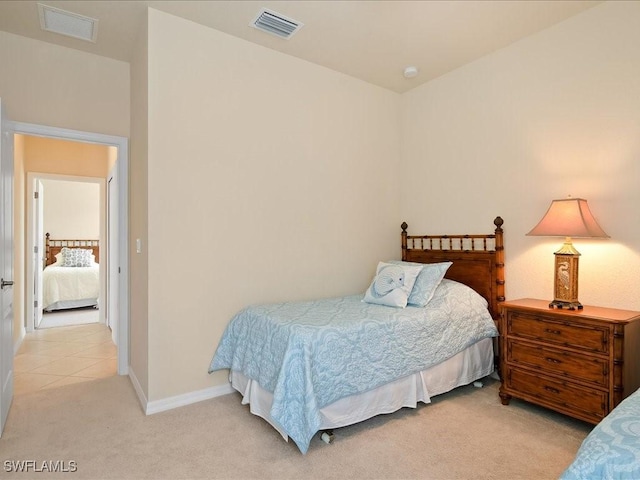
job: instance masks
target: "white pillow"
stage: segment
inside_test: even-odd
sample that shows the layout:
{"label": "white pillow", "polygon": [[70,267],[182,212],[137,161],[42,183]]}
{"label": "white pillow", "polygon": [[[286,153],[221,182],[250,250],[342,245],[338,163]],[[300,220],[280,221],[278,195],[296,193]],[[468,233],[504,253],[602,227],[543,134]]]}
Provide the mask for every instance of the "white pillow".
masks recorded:
{"label": "white pillow", "polygon": [[61,251],[63,261],[61,266],[66,267],[89,267],[91,264],[91,256],[93,252],[89,249],[77,248],[71,248],[63,247]]}
{"label": "white pillow", "polygon": [[[62,266],[63,262],[63,254],[61,250],[60,252],[54,255],[56,260],[50,265]],[[96,256],[92,253],[90,256],[90,264],[93,265],[97,265],[95,257]]]}
{"label": "white pillow", "polygon": [[418,266],[394,264],[382,262],[379,262],[377,267],[376,274],[371,284],[365,293],[363,301],[369,303],[397,307],[406,307],[408,298],[411,292],[417,277],[422,269],[422,265]]}
{"label": "white pillow", "polygon": [[421,307],[426,306],[433,296],[436,289],[444,277],[448,269],[452,264],[452,262],[446,262],[427,264],[423,264],[410,262],[396,261],[390,261],[389,263],[400,265],[417,266],[421,266],[422,269],[417,278],[407,302],[409,305]]}

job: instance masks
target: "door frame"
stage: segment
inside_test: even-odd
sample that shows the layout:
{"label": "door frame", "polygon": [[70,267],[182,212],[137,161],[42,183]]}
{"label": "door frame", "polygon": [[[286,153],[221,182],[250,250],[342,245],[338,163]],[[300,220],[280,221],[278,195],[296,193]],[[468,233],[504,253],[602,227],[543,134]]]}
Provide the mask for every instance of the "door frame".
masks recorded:
{"label": "door frame", "polygon": [[[36,199],[34,198],[35,182],[45,180],[89,183],[98,185],[100,198],[99,205],[100,228],[98,237],[102,253],[102,245],[108,245],[106,238],[106,205],[105,178],[73,175],[36,172],[27,172],[26,178],[27,184],[26,192],[27,198],[25,205],[27,215],[26,228],[26,248],[25,252],[26,270],[25,274],[26,284],[25,294],[26,306],[24,310],[26,314],[26,333],[32,333],[37,327],[35,320],[36,311],[34,303],[35,297],[32,286],[36,283],[35,271],[35,259],[34,250],[35,245],[34,226],[37,220],[34,215]],[[100,273],[100,299],[106,299],[107,270],[102,269]],[[102,307],[99,311],[99,323],[105,323]],[[41,264],[46,252],[42,251],[37,253]],[[46,232],[42,232],[42,246],[44,247],[44,236]],[[108,254],[104,253],[104,257],[108,258]],[[39,287],[42,288],[41,281]]]}
{"label": "door frame", "polygon": [[117,341],[119,330],[118,311],[119,313],[118,296],[114,294],[110,284],[118,276],[117,269],[118,265],[111,261],[111,258],[118,258],[118,229],[117,218],[114,219],[110,212],[118,210],[118,191],[117,164],[111,168],[107,175],[105,185],[105,197],[106,201],[105,208],[106,212],[105,223],[105,237],[108,250],[106,257],[106,272],[105,279],[106,287],[110,293],[105,303],[105,308],[104,321],[111,330],[114,343],[118,342]]}
{"label": "door frame", "polygon": [[[36,320],[36,312],[35,304],[37,300],[40,307],[42,296],[42,271],[43,259],[45,254],[44,235],[42,228],[43,212],[41,208],[43,204],[43,192],[37,185],[42,183],[40,177],[34,177],[31,172],[27,172],[27,186],[26,190],[27,200],[25,204],[26,213],[25,234],[25,259],[26,268],[24,274],[26,281],[26,287],[24,291],[26,305],[24,310],[25,314],[24,326],[27,333],[33,332],[40,322]],[[40,239],[35,236],[41,232]],[[35,250],[36,246],[38,248],[37,257]],[[38,198],[34,197],[38,191]],[[35,286],[39,286],[36,292]],[[42,320],[40,314],[38,320]],[[39,268],[35,269],[38,263]]]}
{"label": "door frame", "polygon": [[[0,274],[7,283],[0,291],[0,438],[4,429],[13,398],[14,386],[14,355],[13,340],[14,306],[15,291],[12,285],[15,278],[14,260],[15,256],[13,235],[14,229],[14,213],[15,209],[14,194],[14,168],[15,162],[13,144],[14,137],[11,124],[6,115],[5,110],[0,98],[0,226],[3,230],[0,254]],[[6,214],[10,214],[10,220]],[[6,185],[1,185],[6,181]]]}
{"label": "door frame", "polygon": [[118,292],[120,311],[118,322],[117,362],[119,375],[127,375],[129,370],[129,288],[128,205],[129,163],[128,138],[41,125],[19,122],[10,122],[14,134],[19,134],[103,145],[117,147],[117,156],[116,165],[118,177],[118,210],[118,241],[119,263]]}

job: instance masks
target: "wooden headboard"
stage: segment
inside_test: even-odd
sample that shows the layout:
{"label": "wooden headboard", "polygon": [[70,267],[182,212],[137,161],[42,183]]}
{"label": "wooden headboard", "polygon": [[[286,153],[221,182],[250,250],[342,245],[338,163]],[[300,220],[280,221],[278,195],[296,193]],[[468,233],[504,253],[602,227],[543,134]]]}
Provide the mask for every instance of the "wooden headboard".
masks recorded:
{"label": "wooden headboard", "polygon": [[50,239],[50,233],[46,233],[45,240],[45,267],[52,264],[56,261],[55,255],[61,251],[63,247],[74,248],[83,248],[92,250],[96,263],[99,263],[99,240],[83,239]]}
{"label": "wooden headboard", "polygon": [[499,304],[505,300],[504,293],[505,286],[504,267],[503,219],[497,216],[494,221],[495,229],[494,234],[434,235],[413,236],[407,234],[408,223],[402,222],[402,261],[425,263],[435,263],[449,261],[453,262],[444,277],[469,285],[489,302],[489,309],[494,320],[498,320],[500,313]]}

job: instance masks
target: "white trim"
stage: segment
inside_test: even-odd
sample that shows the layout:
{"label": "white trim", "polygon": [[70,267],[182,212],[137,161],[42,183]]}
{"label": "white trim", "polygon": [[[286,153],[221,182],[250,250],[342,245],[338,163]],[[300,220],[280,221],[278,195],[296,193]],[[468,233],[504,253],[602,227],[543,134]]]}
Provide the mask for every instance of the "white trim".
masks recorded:
{"label": "white trim", "polygon": [[119,256],[121,274],[119,278],[119,299],[120,305],[118,355],[118,375],[126,375],[129,370],[129,275],[128,215],[129,201],[128,197],[129,179],[128,175],[129,165],[128,138],[124,137],[106,135],[97,133],[85,132],[55,127],[17,122],[9,122],[12,132],[19,134],[61,139],[118,147],[117,163],[119,184],[118,193],[119,207],[118,211],[119,229]]}
{"label": "white trim", "polygon": [[20,332],[17,340],[15,341],[14,346],[14,357],[18,352],[21,346],[26,335],[26,333],[25,329],[23,325],[21,325]]}
{"label": "white trim", "polygon": [[128,371],[128,375],[135,391],[141,406],[145,414],[147,414],[147,406],[148,402],[145,394],[131,366],[129,366]]}
{"label": "white trim", "polygon": [[205,389],[150,402],[147,398],[131,366],[129,366],[129,377],[145,415],[150,415],[166,411],[196,403],[235,392],[230,383]]}
{"label": "white trim", "polygon": [[235,391],[229,383],[226,384],[196,391],[146,403],[145,413],[149,415],[196,403],[206,400],[232,393]]}

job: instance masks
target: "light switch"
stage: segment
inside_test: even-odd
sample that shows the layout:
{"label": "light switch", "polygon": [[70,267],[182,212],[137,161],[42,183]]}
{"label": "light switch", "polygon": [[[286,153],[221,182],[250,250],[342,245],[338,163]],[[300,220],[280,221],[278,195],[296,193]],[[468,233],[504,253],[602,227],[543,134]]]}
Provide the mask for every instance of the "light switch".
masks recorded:
{"label": "light switch", "polygon": [[142,252],[142,242],[140,238],[136,239],[136,253],[139,254]]}

